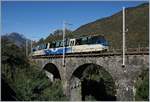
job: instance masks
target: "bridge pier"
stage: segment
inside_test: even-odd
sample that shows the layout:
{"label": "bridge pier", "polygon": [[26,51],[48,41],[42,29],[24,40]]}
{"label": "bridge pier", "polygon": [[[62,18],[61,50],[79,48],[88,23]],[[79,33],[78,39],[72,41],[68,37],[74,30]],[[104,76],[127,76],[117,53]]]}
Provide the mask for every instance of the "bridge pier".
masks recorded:
{"label": "bridge pier", "polygon": [[117,95],[117,101],[133,101],[134,100],[133,87],[133,86],[130,81],[126,79],[123,79],[118,81],[118,85],[116,90],[117,92],[116,97]]}
{"label": "bridge pier", "polygon": [[69,96],[70,100],[71,101],[81,101],[82,100],[81,87],[81,80],[75,77],[74,76],[70,82],[69,92],[70,96],[69,94],[70,98]]}
{"label": "bridge pier", "polygon": [[47,76],[50,80],[52,83],[54,80],[54,75],[50,73],[47,71],[45,71],[45,72]]}

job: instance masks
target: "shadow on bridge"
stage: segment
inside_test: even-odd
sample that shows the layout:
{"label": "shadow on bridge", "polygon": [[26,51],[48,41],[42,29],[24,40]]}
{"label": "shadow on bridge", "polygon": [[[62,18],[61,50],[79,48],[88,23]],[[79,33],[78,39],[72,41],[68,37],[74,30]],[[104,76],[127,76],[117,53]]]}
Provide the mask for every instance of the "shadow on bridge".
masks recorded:
{"label": "shadow on bridge", "polygon": [[[81,66],[80,66],[75,70],[71,79],[71,86],[70,90],[71,96],[71,100],[79,100],[79,97],[82,100],[87,101],[91,100],[102,101],[115,101],[116,99],[116,95],[115,97],[116,91],[115,84],[113,79],[111,75],[100,66],[95,64],[85,64]],[[79,94],[81,95],[78,95]]]}

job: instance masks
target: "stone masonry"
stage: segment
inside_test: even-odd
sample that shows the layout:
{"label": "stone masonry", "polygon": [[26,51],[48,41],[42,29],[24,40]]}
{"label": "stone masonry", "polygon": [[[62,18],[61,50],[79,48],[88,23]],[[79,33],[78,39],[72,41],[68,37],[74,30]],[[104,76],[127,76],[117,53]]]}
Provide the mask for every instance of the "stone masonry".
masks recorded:
{"label": "stone masonry", "polygon": [[[41,70],[48,64],[52,64],[55,65],[59,72],[62,81],[63,89],[64,87],[64,92],[70,99],[75,101],[77,100],[81,100],[80,89],[81,88],[80,85],[80,80],[76,79],[73,79],[73,73],[81,66],[85,64],[95,64],[100,66],[109,73],[112,77],[115,83],[117,89],[116,90],[116,96],[118,101],[130,101],[134,100],[134,84],[136,79],[144,68],[149,68],[149,55],[146,55],[143,54],[139,55],[126,55],[126,58],[125,67],[122,67],[122,56],[117,55],[112,56],[94,57],[69,57],[65,58],[65,67],[62,66],[62,58],[37,58],[32,60],[34,61],[40,66]],[[80,91],[75,91],[71,84],[72,84],[75,86],[79,86],[76,90],[79,90],[80,90]],[[74,82],[71,82],[71,80],[74,80]]]}

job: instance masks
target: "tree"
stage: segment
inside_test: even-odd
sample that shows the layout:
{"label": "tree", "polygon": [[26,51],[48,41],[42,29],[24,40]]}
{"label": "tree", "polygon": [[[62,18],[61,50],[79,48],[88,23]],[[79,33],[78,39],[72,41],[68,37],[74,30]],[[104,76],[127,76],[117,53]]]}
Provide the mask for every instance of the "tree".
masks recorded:
{"label": "tree", "polygon": [[[23,63],[23,65],[27,64],[27,60],[22,50],[12,42],[11,42],[5,37],[3,38],[2,39],[2,47],[1,45],[2,51],[2,64],[6,64],[10,66],[10,69],[9,69],[11,72],[11,78],[14,79],[14,76],[17,64],[18,65],[22,65]],[[6,69],[2,68],[2,71]]]}
{"label": "tree", "polygon": [[[57,82],[53,83],[55,84],[50,83],[44,72],[45,71],[38,70],[40,69],[37,65],[32,62],[29,62],[29,61],[25,55],[25,50],[17,46],[6,37],[2,37],[2,42],[1,46],[2,50],[2,73],[4,81],[8,82],[9,86],[14,90],[15,98],[15,100],[29,101],[36,100],[44,100],[42,101],[48,100],[46,101],[55,100],[67,100],[65,95],[64,95],[62,90],[61,81]],[[8,97],[6,97],[6,94],[2,93],[2,98],[5,102]],[[5,93],[11,94],[11,92],[7,91],[6,87],[4,87],[6,92]],[[6,86],[2,83],[3,85],[1,86]],[[48,93],[51,92],[51,94]],[[14,94],[10,95],[13,96],[13,95]]]}
{"label": "tree", "polygon": [[143,71],[137,80],[136,85],[136,89],[137,89],[136,93],[135,98],[137,101],[148,101],[149,99],[149,73],[148,68],[147,70],[143,70]]}

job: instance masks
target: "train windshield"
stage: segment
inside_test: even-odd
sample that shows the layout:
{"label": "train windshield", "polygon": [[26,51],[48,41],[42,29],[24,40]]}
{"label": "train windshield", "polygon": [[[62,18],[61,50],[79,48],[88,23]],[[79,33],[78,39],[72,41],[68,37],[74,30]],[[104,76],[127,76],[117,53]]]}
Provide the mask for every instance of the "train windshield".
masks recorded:
{"label": "train windshield", "polygon": [[84,37],[76,39],[76,45],[80,45],[89,44],[101,44],[105,46],[108,46],[108,41],[102,36],[91,36],[89,37]]}
{"label": "train windshield", "polygon": [[91,41],[89,41],[93,44],[101,44],[105,46],[108,46],[108,42],[104,37],[98,36],[93,36],[95,37],[91,37]]}

